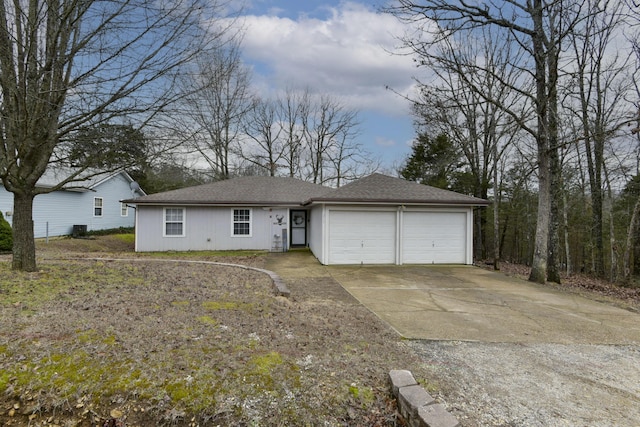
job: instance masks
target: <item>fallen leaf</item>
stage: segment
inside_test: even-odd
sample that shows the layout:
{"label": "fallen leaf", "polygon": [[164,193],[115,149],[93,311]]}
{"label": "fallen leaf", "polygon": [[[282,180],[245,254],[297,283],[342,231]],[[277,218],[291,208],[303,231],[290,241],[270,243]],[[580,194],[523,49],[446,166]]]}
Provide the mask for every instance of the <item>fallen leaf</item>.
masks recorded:
{"label": "fallen leaf", "polygon": [[117,419],[122,417],[123,416],[123,412],[120,410],[116,409],[112,409],[110,412],[110,416],[113,418]]}

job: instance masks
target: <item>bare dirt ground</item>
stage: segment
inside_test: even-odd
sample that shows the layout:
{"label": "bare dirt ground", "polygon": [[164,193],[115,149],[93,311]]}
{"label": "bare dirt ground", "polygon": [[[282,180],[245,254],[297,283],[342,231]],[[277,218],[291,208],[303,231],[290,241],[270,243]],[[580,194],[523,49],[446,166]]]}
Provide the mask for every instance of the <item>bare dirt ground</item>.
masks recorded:
{"label": "bare dirt ground", "polygon": [[[390,369],[412,369],[421,378],[419,359],[386,324],[360,305],[334,281],[296,282],[291,288],[292,298],[275,297],[270,279],[264,274],[232,267],[174,262],[169,259],[205,260],[263,267],[267,255],[260,253],[228,253],[155,254],[167,262],[149,261],[133,253],[130,238],[109,235],[92,240],[62,239],[38,244],[39,272],[33,273],[11,272],[9,256],[0,256],[0,424],[8,426],[141,426],[266,425],[381,426],[403,425],[387,386],[387,375]],[[136,258],[129,261],[110,261],[90,259],[101,258]]]}

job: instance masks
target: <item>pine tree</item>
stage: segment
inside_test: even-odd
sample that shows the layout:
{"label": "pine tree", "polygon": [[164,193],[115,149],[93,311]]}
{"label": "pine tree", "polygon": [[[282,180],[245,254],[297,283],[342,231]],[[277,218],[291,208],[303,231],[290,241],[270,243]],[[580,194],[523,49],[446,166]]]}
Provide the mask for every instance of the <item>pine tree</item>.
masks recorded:
{"label": "pine tree", "polygon": [[412,147],[412,153],[406,161],[404,167],[400,170],[400,174],[404,179],[444,189],[453,189],[458,174],[458,170],[462,165],[460,162],[460,156],[446,134],[440,134],[435,138],[431,138],[427,135],[421,132]]}
{"label": "pine tree", "polygon": [[13,241],[12,230],[10,225],[7,220],[3,216],[1,211],[0,213],[0,252],[12,251],[13,245]]}

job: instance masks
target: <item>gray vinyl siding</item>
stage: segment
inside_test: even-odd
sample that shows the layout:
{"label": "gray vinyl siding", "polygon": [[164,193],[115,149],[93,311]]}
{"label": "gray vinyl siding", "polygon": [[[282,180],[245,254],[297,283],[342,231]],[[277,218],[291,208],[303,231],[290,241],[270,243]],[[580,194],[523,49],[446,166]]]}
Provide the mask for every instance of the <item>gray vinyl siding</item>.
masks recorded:
{"label": "gray vinyl siding", "polygon": [[[171,236],[163,237],[164,219],[164,206],[152,206],[138,205],[136,228],[136,251],[144,252],[153,251],[182,251],[205,250],[270,250],[272,246],[272,240],[270,212],[260,207],[199,207],[189,206],[185,207],[184,224],[185,230],[184,237]],[[233,209],[251,209],[251,236],[232,236],[232,213]],[[169,206],[176,209],[181,206]]]}
{"label": "gray vinyl siding", "polygon": [[[34,232],[36,238],[70,235],[73,229],[73,225],[86,225],[88,231],[134,226],[135,212],[133,208],[128,208],[128,216],[122,217],[120,200],[132,197],[129,182],[123,175],[119,174],[93,188],[94,191],[57,191],[46,194],[41,194],[35,197],[33,210]],[[0,186],[0,208],[4,215],[8,212],[13,212],[13,195]],[[94,217],[94,197],[101,197],[103,201],[103,213],[101,217]],[[6,218],[11,224],[12,215]]]}

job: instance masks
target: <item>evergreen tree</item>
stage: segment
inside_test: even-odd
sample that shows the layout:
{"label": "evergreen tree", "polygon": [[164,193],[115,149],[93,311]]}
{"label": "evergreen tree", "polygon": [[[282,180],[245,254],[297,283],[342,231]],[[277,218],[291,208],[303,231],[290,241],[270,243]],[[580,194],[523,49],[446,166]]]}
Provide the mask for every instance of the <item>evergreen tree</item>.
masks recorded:
{"label": "evergreen tree", "polygon": [[456,189],[459,176],[463,178],[465,173],[458,170],[463,165],[460,161],[460,155],[446,134],[440,134],[435,138],[431,138],[422,132],[412,146],[412,153],[407,159],[404,166],[400,171],[400,175],[406,180],[413,181],[423,184],[445,189]]}
{"label": "evergreen tree", "polygon": [[12,230],[10,225],[6,219],[3,216],[2,212],[0,212],[0,252],[11,251],[13,247],[13,243]]}

